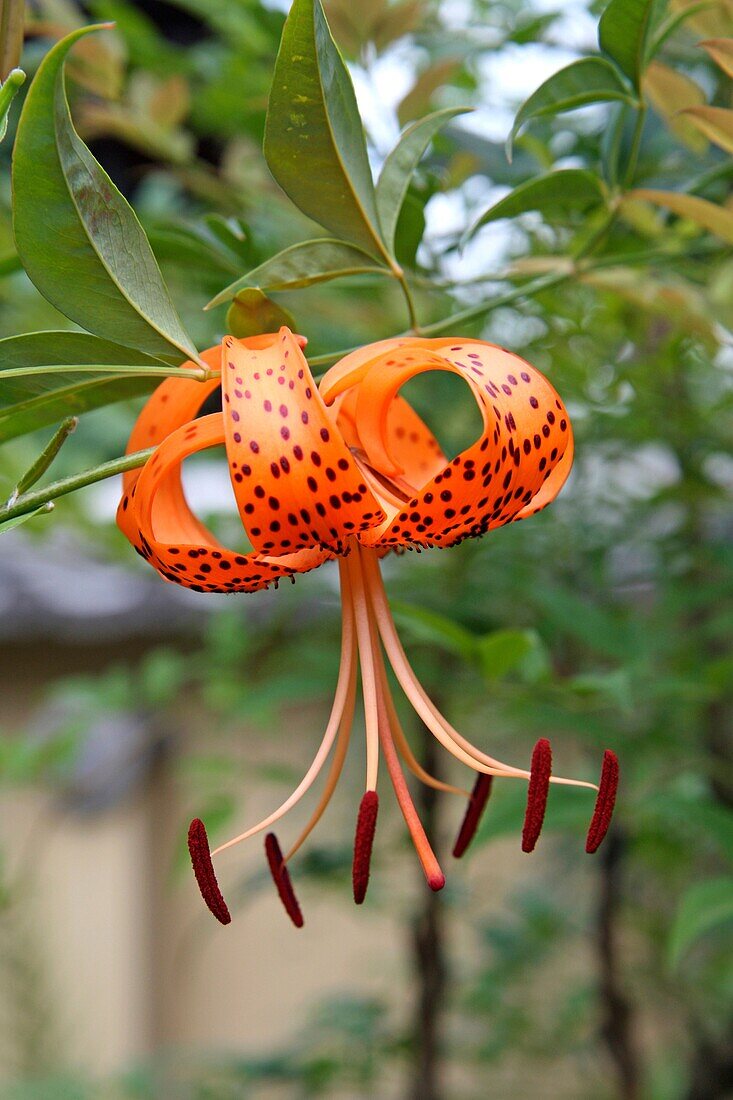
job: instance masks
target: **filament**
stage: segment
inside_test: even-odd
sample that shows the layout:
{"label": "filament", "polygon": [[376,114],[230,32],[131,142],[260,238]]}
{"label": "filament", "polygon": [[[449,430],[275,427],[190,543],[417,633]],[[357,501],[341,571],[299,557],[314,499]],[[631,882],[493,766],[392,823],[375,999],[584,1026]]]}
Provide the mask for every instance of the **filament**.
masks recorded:
{"label": "filament", "polygon": [[309,769],[299,785],[280,807],[256,825],[216,848],[212,855],[216,855],[229,848],[246,840],[267,828],[287,813],[306,794],[319,774],[327,758],[344,714],[354,665],[355,651],[354,618],[350,599],[342,599],[342,627],[341,660],[337,684],[329,720],[321,744]]}
{"label": "filament", "polygon": [[[361,671],[366,733],[366,791],[375,790],[377,783],[379,756],[379,722],[377,706],[377,680],[372,641],[372,629],[358,550],[355,547],[346,559],[346,564],[339,562],[342,578],[343,599],[346,603],[346,588],[350,588],[357,638]],[[344,575],[348,569],[348,581]]]}

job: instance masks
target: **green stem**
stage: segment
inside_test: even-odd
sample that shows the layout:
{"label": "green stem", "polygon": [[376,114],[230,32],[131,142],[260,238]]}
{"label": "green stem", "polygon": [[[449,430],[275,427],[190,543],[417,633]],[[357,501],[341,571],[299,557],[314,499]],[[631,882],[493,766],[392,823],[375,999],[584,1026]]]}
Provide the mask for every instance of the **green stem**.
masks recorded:
{"label": "green stem", "polygon": [[0,5],[0,80],[4,81],[11,72],[20,62],[23,45],[24,29],[24,0],[1,0]]}
{"label": "green stem", "polygon": [[192,379],[203,382],[217,376],[218,372],[211,371],[207,368],[189,370],[175,367],[145,367],[122,365],[99,364],[95,365],[87,364],[80,365],[76,364],[54,364],[41,366],[10,368],[0,368],[0,382],[10,378],[52,373],[72,374],[83,373],[106,373],[128,377],[172,377]]}
{"label": "green stem", "polygon": [[404,273],[401,270],[399,276],[395,271],[395,276],[400,284],[405,300],[407,308],[411,334],[416,335],[421,335],[421,330],[417,315],[415,304],[411,289]]}
{"label": "green stem", "polygon": [[510,304],[523,297],[530,297],[571,280],[576,274],[575,269],[555,272],[543,276],[533,281],[511,289],[487,302],[465,309],[439,321],[422,328],[422,335],[427,336],[441,335],[457,327],[483,318],[496,309]]}
{"label": "green stem", "polygon": [[643,103],[639,105],[630,149],[629,158],[624,176],[624,186],[629,187],[633,179],[637,165],[643,129],[646,120],[647,108]]}
{"label": "green stem", "polygon": [[156,448],[149,448],[126,455],[52,483],[44,488],[21,494],[12,504],[0,508],[0,523],[32,511],[62,496],[115,475],[140,467],[152,456]]}

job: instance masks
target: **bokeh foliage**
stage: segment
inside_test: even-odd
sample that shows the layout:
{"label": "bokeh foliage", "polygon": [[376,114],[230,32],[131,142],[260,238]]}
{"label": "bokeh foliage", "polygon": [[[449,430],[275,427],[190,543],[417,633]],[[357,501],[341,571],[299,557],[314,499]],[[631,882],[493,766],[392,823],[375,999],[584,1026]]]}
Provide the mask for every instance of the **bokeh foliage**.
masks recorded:
{"label": "bokeh foliage", "polygon": [[[266,324],[288,309],[323,363],[339,349],[404,330],[416,316],[426,332],[474,333],[513,348],[549,375],[571,409],[579,453],[572,483],[548,513],[454,550],[399,559],[386,572],[399,588],[399,623],[426,679],[458,724],[524,752],[542,734],[589,771],[604,745],[617,747],[624,769],[618,822],[607,854],[581,866],[578,838],[587,814],[568,793],[554,792],[547,826],[558,834],[554,873],[539,880],[524,870],[510,911],[489,921],[478,897],[447,896],[448,915],[473,937],[473,966],[450,983],[443,1059],[477,1067],[472,1096],[487,1096],[485,1081],[527,1066],[534,1075],[559,1058],[576,1068],[575,1095],[700,1099],[727,1096],[733,1069],[733,982],[729,934],[733,916],[732,625],[731,294],[733,271],[730,4],[624,0],[593,6],[601,38],[585,38],[574,59],[521,103],[504,101],[489,64],[500,53],[519,65],[542,45],[551,57],[573,17],[561,9],[475,0],[456,23],[441,3],[374,0],[326,5],[335,38],[371,95],[397,58],[413,73],[402,99],[379,102],[392,130],[410,125],[399,162],[411,169],[373,191],[354,100],[328,132],[351,146],[341,168],[357,180],[356,199],[314,226],[323,175],[335,170],[333,147],[319,147],[314,173],[289,174],[276,102],[265,140],[271,167],[293,202],[273,183],[261,151],[269,89],[285,17],[253,0],[172,3],[161,21],[130,0],[96,0],[83,9],[40,0],[30,7],[23,66],[32,77],[54,40],[92,20],[116,20],[116,31],[83,36],[68,65],[68,88],[75,124],[138,215],[162,274],[192,345],[208,347],[238,315],[224,311],[236,293],[239,324]],[[238,805],[235,785],[226,782],[227,735],[241,715],[273,718],[295,698],[316,701],[329,690],[335,663],[337,618],[327,579],[306,577],[252,621],[241,605],[212,615],[194,646],[166,648],[93,682],[72,685],[90,714],[124,706],[132,691],[151,709],[173,705],[181,683],[200,697],[223,729],[217,752],[201,755],[187,781],[203,793],[209,819],[223,827]],[[288,1050],[266,1059],[174,1067],[184,1095],[245,1096],[265,1082],[285,1082],[294,1096],[377,1095],[390,1064],[404,1065],[415,1040],[408,1025],[385,1031],[382,1007],[346,990],[343,1002],[314,1012]],[[0,188],[0,332],[11,341],[0,365],[121,365],[157,370],[184,339],[167,311],[163,344],[110,335],[81,295],[68,317],[94,334],[16,339],[21,331],[70,328],[20,271],[10,225],[9,158],[24,88],[11,107]],[[88,414],[53,463],[61,477],[120,456],[134,410],[129,402]],[[72,403],[56,405],[36,435],[24,421],[0,455],[3,497],[10,495],[65,413],[85,412],[81,375],[62,372]],[[10,736],[1,743],[0,775],[5,783],[58,782],[69,759],[68,730],[55,753]],[[431,388],[415,384],[413,399],[450,450],[471,438],[471,409],[446,379]],[[82,498],[65,497],[53,517],[33,519],[20,534],[42,541],[57,523],[85,531],[99,551],[128,561],[120,539],[90,515]],[[320,841],[301,869],[323,887],[348,878],[348,854],[338,839]],[[520,823],[522,792],[506,788],[493,796],[480,841],[496,844]],[[456,108],[475,105],[479,120],[494,95],[515,113],[512,154]],[[111,375],[98,405],[151,389],[156,377]],[[110,1085],[108,1095],[155,1096],[157,1065]],[[88,1096],[96,1086],[48,1078],[35,1093],[20,1085],[12,1095]],[[10,418],[23,382],[0,376],[0,428]],[[366,133],[372,162],[391,164],[382,129]],[[66,178],[54,180],[60,219],[70,218]],[[326,232],[331,243],[279,255]],[[590,960],[579,972],[563,963],[578,953]],[[304,14],[319,19],[317,6],[297,0]],[[32,136],[44,115],[21,122]],[[324,645],[307,645],[316,623]],[[11,882],[3,911],[13,919]]]}

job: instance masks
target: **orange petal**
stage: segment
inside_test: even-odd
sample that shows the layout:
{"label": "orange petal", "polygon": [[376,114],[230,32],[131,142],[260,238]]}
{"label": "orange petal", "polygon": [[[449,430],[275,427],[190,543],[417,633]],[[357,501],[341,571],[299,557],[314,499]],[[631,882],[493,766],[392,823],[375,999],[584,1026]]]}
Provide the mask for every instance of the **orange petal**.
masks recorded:
{"label": "orange petal", "polygon": [[[158,386],[147,401],[136,420],[126,448],[127,454],[157,445],[171,432],[194,419],[204,402],[220,385],[220,379],[216,377],[206,382],[171,376]],[[123,494],[117,513],[117,524],[131,542],[136,543],[136,526],[131,505],[142,467],[123,473]],[[208,533],[188,509],[178,476],[173,476],[168,490],[171,496],[178,496],[178,512],[182,516],[186,513],[187,539],[194,541],[200,539],[206,540]],[[219,371],[221,363],[221,345],[203,351],[201,357],[211,369]],[[195,368],[193,361],[182,364],[184,368]]]}
{"label": "orange petal", "polygon": [[[401,472],[404,482],[416,489],[444,468],[448,461],[433,433],[405,399],[397,396],[388,405],[385,426],[385,440],[386,448]],[[359,387],[352,387],[334,402],[339,429],[349,446],[360,452],[365,452],[364,443],[359,434],[357,422],[357,402]]]}
{"label": "orange petal", "polygon": [[542,374],[514,354],[484,342],[432,340],[430,350],[424,344],[386,353],[370,364],[359,385],[356,412],[357,427],[371,460],[390,475],[398,465],[396,453],[391,452],[386,427],[389,406],[401,386],[415,375],[435,368],[459,374],[470,386],[483,417],[484,431],[481,437],[440,472],[427,481],[398,515],[378,529],[362,532],[359,539],[367,545],[393,546],[407,543],[446,546],[523,517],[544,506],[558,493],[568,474],[572,455],[572,438],[567,412],[553,387]]}
{"label": "orange petal", "polygon": [[[339,395],[360,382],[364,377],[373,361],[384,356],[387,365],[392,366],[391,356],[385,354],[409,347],[429,347],[434,343],[445,342],[413,337],[400,337],[382,340],[356,349],[342,358],[327,371],[319,383],[319,389],[324,401],[330,406]],[[395,356],[395,363],[399,359]]]}
{"label": "orange petal", "polygon": [[368,487],[331,414],[324,405],[297,340],[288,329],[283,327],[267,348],[254,349],[232,337],[225,337],[223,367],[223,410],[229,466],[240,515],[253,545],[260,552],[278,556],[314,544],[341,551],[347,537],[383,522],[386,516]]}
{"label": "orange petal", "polygon": [[[222,414],[216,413],[190,422],[167,435],[143,469],[128,501],[129,524],[134,524],[133,543],[141,554],[168,580],[201,591],[229,592],[258,590],[283,577],[315,568],[329,557],[323,550],[310,549],[273,559],[257,553],[242,554],[225,548],[191,515],[180,487],[180,470],[183,460],[193,453],[224,443],[225,435]],[[192,531],[192,518],[197,528]]]}

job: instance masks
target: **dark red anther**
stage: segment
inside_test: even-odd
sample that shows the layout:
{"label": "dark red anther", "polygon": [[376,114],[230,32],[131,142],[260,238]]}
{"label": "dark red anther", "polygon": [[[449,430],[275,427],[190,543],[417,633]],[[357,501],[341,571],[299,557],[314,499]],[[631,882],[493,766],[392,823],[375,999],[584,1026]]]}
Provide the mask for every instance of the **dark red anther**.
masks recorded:
{"label": "dark red anther", "polygon": [[458,859],[463,855],[471,842],[476,832],[486,805],[491,794],[493,776],[480,772],[477,777],[467,805],[464,817],[453,848],[453,856]]}
{"label": "dark red anther", "polygon": [[231,917],[227,905],[219,888],[212,862],[207,834],[203,822],[196,817],[190,824],[188,835],[188,846],[195,876],[202,896],[210,911],[224,925],[231,923]]}
{"label": "dark red anther", "polygon": [[606,750],[604,754],[598,792],[593,815],[589,828],[586,841],[586,852],[592,854],[597,850],[605,836],[610,824],[616,799],[619,777],[619,764],[616,754],[610,750]]}
{"label": "dark red anther", "polygon": [[379,801],[376,791],[370,790],[365,793],[361,801],[358,814],[356,827],[352,871],[353,891],[355,903],[362,904],[366,895],[370,873],[370,863],[377,819]]}
{"label": "dark red anther", "polygon": [[547,739],[541,737],[535,745],[532,756],[530,777],[528,787],[527,802],[522,837],[522,850],[528,853],[534,850],[541,831],[545,815],[552,765],[552,755],[550,743]]}
{"label": "dark red anther", "polygon": [[294,891],[288,870],[283,858],[279,844],[274,833],[268,833],[265,839],[265,850],[271,874],[280,898],[287,913],[294,925],[298,928],[303,927],[304,921],[300,907]]}

